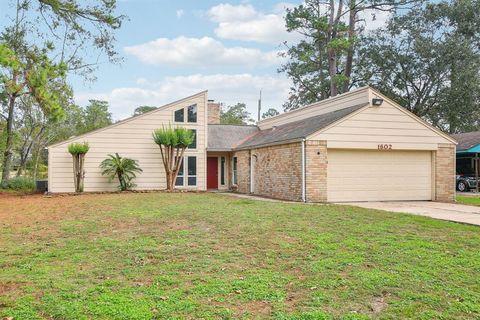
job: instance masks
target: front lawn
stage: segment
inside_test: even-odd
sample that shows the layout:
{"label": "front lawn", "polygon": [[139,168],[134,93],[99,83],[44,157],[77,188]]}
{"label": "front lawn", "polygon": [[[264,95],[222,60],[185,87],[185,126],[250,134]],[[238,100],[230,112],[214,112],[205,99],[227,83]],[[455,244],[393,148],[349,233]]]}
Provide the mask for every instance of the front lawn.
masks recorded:
{"label": "front lawn", "polygon": [[469,205],[480,206],[480,196],[457,196],[456,199],[458,203]]}
{"label": "front lawn", "polygon": [[288,204],[247,200],[216,194],[172,194],[158,193],[136,194],[131,193],[43,198],[39,196],[22,197],[3,195],[0,200],[0,318],[27,319],[101,319],[226,318],[327,319],[407,319],[472,319],[480,317],[480,228],[415,216],[343,206]]}

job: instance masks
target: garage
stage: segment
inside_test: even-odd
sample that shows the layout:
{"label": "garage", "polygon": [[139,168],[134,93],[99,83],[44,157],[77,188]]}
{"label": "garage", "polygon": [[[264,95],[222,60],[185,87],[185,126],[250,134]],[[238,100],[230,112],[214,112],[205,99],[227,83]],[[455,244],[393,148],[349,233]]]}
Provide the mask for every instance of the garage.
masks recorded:
{"label": "garage", "polygon": [[432,200],[432,153],[428,151],[393,151],[328,149],[327,198],[329,202],[368,201],[426,200]]}

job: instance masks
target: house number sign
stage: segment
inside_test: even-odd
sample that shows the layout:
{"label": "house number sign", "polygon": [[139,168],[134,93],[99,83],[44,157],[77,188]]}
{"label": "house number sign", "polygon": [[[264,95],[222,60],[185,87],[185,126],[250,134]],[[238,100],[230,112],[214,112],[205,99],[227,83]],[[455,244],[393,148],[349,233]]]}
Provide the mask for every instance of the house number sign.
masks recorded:
{"label": "house number sign", "polygon": [[392,150],[392,144],[378,144],[377,146],[378,150]]}

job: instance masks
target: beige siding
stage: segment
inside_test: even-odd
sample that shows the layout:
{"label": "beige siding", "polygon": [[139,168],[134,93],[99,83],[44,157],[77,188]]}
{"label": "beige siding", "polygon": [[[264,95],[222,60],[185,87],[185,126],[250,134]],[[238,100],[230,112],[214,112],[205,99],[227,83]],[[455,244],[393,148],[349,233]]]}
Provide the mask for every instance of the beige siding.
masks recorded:
{"label": "beige siding", "polygon": [[330,98],[295,110],[272,118],[261,121],[258,124],[261,130],[269,129],[269,128],[304,119],[323,114],[360,104],[365,104],[369,102],[369,87],[364,87],[339,96]]}
{"label": "beige siding", "polygon": [[[143,173],[139,174],[135,181],[137,190],[160,189],[165,188],[165,174],[158,146],[153,142],[152,135],[153,130],[171,124],[197,130],[197,149],[193,150],[187,149],[185,156],[197,156],[197,186],[193,189],[206,190],[206,151],[207,139],[206,134],[207,116],[206,111],[207,93],[203,92],[193,96],[159,108],[159,109],[141,116],[131,118],[111,126],[49,147],[49,191],[54,192],[74,192],[73,184],[72,159],[67,150],[68,143],[88,141],[90,149],[86,156],[85,165],[85,191],[115,191],[118,185],[117,181],[108,182],[108,178],[102,176],[99,165],[109,154],[117,152],[122,156],[128,157],[138,160]],[[174,111],[181,108],[197,103],[197,123],[174,124]]]}
{"label": "beige siding", "polygon": [[436,150],[439,143],[453,143],[427,126],[421,123],[415,118],[400,110],[387,101],[384,101],[382,105],[378,107],[368,107],[338,123],[316,134],[312,135],[309,139],[314,140],[327,140],[327,148],[377,149],[379,144],[391,144],[393,150]]}
{"label": "beige siding", "polygon": [[381,201],[404,200],[432,200],[432,151],[389,151],[367,150],[346,150],[328,149],[327,196],[328,201]]}

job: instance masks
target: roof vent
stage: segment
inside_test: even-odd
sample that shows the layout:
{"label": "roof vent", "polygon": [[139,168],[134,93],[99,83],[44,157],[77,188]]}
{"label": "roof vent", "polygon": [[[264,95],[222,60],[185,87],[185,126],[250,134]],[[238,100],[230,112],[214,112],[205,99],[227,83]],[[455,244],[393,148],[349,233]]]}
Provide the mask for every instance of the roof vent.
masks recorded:
{"label": "roof vent", "polygon": [[272,130],[275,130],[277,127],[278,126],[272,126]]}

